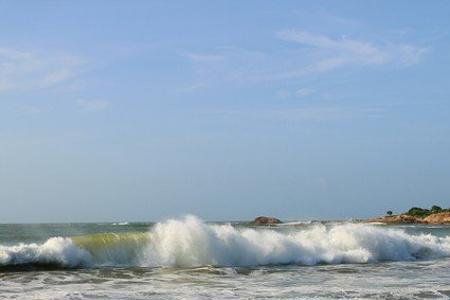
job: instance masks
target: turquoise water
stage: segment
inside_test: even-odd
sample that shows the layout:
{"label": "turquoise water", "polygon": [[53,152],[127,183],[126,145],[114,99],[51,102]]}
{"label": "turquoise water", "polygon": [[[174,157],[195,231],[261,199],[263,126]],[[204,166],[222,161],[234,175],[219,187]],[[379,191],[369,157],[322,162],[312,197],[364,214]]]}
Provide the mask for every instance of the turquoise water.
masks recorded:
{"label": "turquoise water", "polygon": [[270,228],[255,228],[243,223],[228,224],[206,223],[194,217],[154,224],[150,223],[80,224],[0,225],[0,299],[264,299],[448,299],[450,295],[450,226],[391,226],[336,222],[330,223],[298,222]]}

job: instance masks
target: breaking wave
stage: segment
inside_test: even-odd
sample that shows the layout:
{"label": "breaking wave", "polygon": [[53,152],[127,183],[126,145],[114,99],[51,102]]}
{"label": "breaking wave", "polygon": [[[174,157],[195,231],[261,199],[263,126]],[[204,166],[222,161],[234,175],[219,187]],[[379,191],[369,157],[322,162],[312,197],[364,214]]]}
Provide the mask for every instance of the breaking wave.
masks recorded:
{"label": "breaking wave", "polygon": [[77,247],[70,238],[55,237],[48,239],[44,244],[21,244],[13,246],[0,246],[0,266],[4,267],[32,265],[51,266],[74,267],[88,266],[92,265],[91,255],[87,250]]}
{"label": "breaking wave", "polygon": [[21,244],[13,246],[0,246],[0,267],[52,265],[69,268],[79,267],[126,266],[158,267],[156,266],[192,267],[209,265],[216,266],[248,266],[296,264],[301,265],[358,263],[368,263],[386,261],[400,261],[422,259],[432,259],[450,256],[450,237],[438,237],[430,234],[412,235],[401,229],[382,227],[364,224],[316,225],[304,228],[294,228],[290,230],[245,228],[236,228],[230,225],[212,225],[206,224],[194,216],[189,216],[179,220],[171,220],[156,224],[148,233],[111,233],[97,234],[67,238],[59,237],[51,238],[42,244]]}

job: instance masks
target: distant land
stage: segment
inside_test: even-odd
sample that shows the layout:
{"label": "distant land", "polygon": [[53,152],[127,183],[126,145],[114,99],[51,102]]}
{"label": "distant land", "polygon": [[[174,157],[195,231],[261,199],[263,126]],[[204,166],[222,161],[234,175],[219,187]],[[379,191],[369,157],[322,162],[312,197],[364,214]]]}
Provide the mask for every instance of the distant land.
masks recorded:
{"label": "distant land", "polygon": [[[406,212],[398,214],[394,214],[391,210],[387,211],[385,216],[366,219],[359,219],[354,221],[365,223],[373,223],[375,222],[389,224],[450,224],[450,208],[444,209],[434,204],[430,209],[426,209],[418,207],[413,207]],[[252,225],[261,226],[273,226],[284,223],[279,219],[274,217],[264,216],[259,216],[249,223]]]}
{"label": "distant land", "polygon": [[364,221],[367,222],[379,222],[389,224],[450,224],[450,208],[444,209],[437,205],[433,205],[430,209],[426,209],[418,207],[413,207],[406,212],[399,214],[395,214],[391,211],[387,211],[385,216],[382,217],[372,218]]}

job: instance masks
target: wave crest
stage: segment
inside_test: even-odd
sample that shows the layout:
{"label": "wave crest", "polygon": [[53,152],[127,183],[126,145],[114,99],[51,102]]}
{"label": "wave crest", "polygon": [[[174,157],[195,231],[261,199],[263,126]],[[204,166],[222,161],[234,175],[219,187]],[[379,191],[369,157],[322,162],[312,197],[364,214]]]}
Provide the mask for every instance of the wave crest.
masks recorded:
{"label": "wave crest", "polygon": [[438,237],[430,234],[412,235],[401,229],[382,227],[364,224],[314,225],[307,227],[287,227],[275,229],[259,228],[237,228],[230,225],[209,225],[192,215],[178,220],[170,220],[157,224],[147,233],[108,233],[68,238],[59,237],[51,238],[42,244],[21,244],[14,246],[0,246],[0,267],[24,265],[54,265],[66,267],[117,266],[140,266],[145,267],[168,266],[176,267],[219,266],[252,266],[298,264],[302,265],[360,263],[438,258],[450,256],[450,237]]}
{"label": "wave crest", "polygon": [[55,237],[48,239],[44,244],[38,244],[34,243],[30,244],[21,244],[14,246],[0,246],[0,266],[23,265],[56,265],[66,267],[80,267],[92,265],[91,256],[89,252],[76,246],[70,238]]}
{"label": "wave crest", "polygon": [[187,267],[207,265],[226,266],[244,266],[294,264],[314,265],[319,264],[363,263],[383,261],[413,260],[421,258],[434,258],[446,256],[450,256],[450,239],[427,235],[411,235],[399,229],[392,229],[361,224],[343,224],[330,227],[323,225],[317,225],[312,228],[287,232],[283,232],[266,229],[237,229],[229,225],[207,225],[194,216],[189,216],[181,220],[171,220],[156,225],[152,233],[152,241],[147,252],[145,264],[153,266],[170,266]]}

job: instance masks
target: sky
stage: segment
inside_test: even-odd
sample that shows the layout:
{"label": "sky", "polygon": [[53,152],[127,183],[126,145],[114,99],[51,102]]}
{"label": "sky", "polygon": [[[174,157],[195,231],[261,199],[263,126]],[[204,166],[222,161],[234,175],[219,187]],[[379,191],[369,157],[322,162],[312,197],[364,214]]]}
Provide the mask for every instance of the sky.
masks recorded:
{"label": "sky", "polygon": [[259,215],[270,215],[285,219],[335,219],[365,217],[384,214],[388,210],[401,213],[413,206],[450,205],[450,1],[66,1],[0,1],[0,223],[40,222],[153,221],[190,214],[209,220],[247,220]]}

